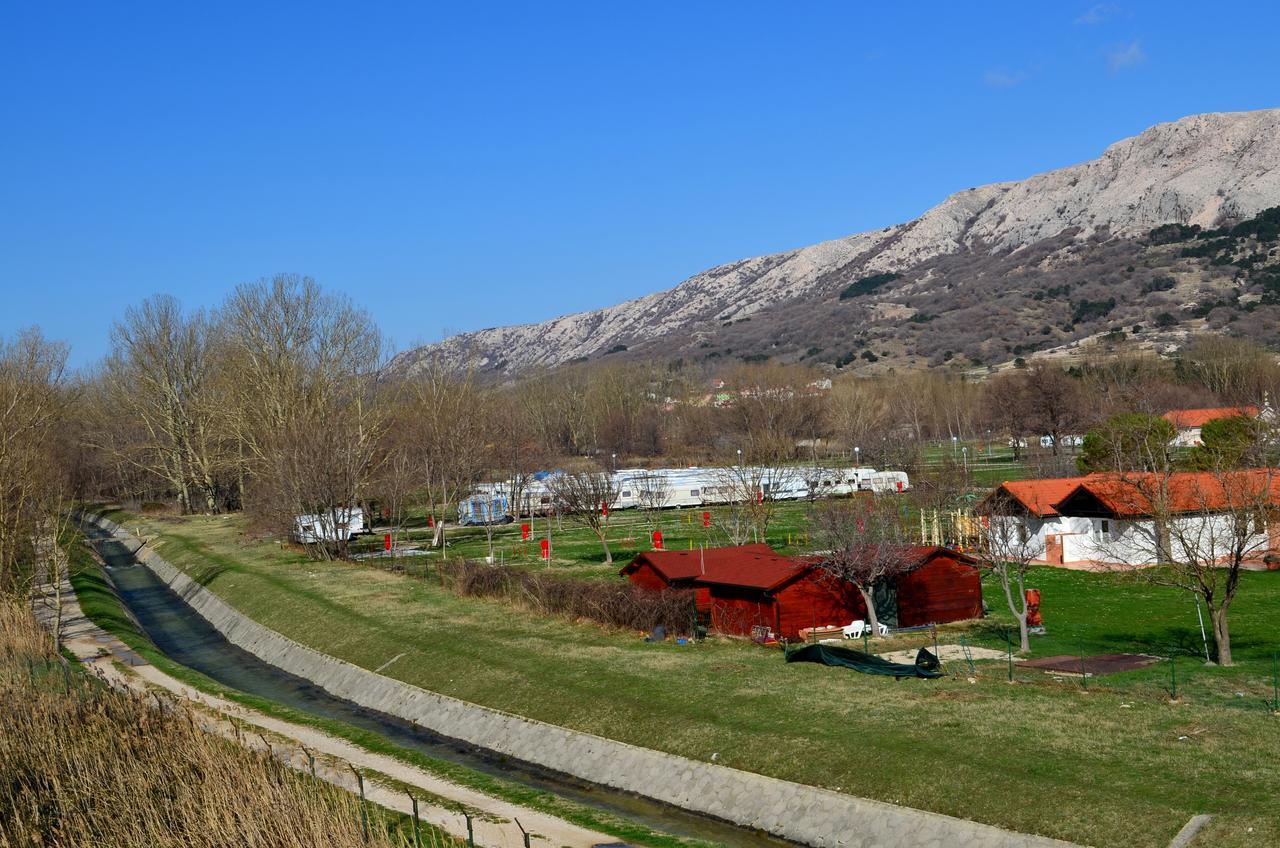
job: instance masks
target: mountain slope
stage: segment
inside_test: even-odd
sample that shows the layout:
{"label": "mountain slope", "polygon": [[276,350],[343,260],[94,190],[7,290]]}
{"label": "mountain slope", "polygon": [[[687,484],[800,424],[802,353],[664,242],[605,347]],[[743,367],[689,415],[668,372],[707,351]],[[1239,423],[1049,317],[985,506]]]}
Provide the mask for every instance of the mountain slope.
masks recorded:
{"label": "mountain slope", "polygon": [[[1092,253],[1145,255],[1135,241],[1158,225],[1176,223],[1208,228],[1248,218],[1280,203],[1280,109],[1251,112],[1204,114],[1160,125],[1108,147],[1099,159],[1013,182],[995,184],[959,192],[913,221],[792,251],[730,263],[699,273],[669,290],[606,308],[536,323],[466,333],[401,355],[396,365],[409,370],[431,355],[510,373],[612,353],[722,356],[801,358],[801,354],[850,365],[851,350],[833,350],[831,329],[804,312],[834,299],[851,283],[891,271],[899,277],[870,282],[832,319],[861,326],[864,343],[877,338],[877,327],[923,324],[919,302],[930,294],[972,287],[978,279],[986,296],[1001,293],[1000,280],[1024,286],[1036,276],[1086,263]],[[919,362],[939,352],[891,345],[874,356]],[[724,332],[749,321],[769,326],[770,333]],[[973,363],[981,364],[986,355],[958,342],[954,345]],[[1080,321],[1072,320],[1052,341],[1070,341]],[[1171,262],[1170,272],[1193,273],[1186,263]],[[750,352],[732,342],[739,336],[748,343]],[[1084,307],[1086,317],[1096,318],[1097,308]],[[1027,264],[1031,253],[1039,254],[1034,268]],[[1026,316],[1007,316],[1019,325]]]}

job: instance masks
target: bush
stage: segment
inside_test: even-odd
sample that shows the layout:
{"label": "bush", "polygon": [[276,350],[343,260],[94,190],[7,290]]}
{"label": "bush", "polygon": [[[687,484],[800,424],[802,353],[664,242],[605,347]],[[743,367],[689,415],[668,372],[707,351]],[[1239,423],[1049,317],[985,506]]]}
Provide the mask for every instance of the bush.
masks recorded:
{"label": "bush", "polygon": [[890,272],[871,275],[860,279],[852,283],[843,290],[839,296],[841,301],[867,294],[887,284],[900,278],[900,274]]}
{"label": "bush", "polygon": [[1114,308],[1117,300],[1113,297],[1105,300],[1081,300],[1073,305],[1072,323],[1077,324],[1102,318],[1109,314]]}
{"label": "bush", "polygon": [[529,607],[545,615],[558,615],[573,619],[585,619],[610,626],[634,630],[649,630],[661,624],[670,633],[691,633],[694,613],[693,593],[686,590],[652,590],[619,580],[588,580],[567,576],[467,561],[445,561],[439,567],[443,586],[463,596],[495,598]]}

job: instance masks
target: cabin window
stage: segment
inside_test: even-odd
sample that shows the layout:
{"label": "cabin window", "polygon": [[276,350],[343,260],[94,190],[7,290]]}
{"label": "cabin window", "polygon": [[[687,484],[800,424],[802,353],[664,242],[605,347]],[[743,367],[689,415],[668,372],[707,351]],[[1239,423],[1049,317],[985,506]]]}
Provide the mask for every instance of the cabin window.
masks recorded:
{"label": "cabin window", "polygon": [[689,491],[691,497],[700,497],[700,489],[693,489]]}
{"label": "cabin window", "polygon": [[1029,540],[1029,534],[1027,526],[1025,524],[1019,523],[1017,527],[1018,533],[1017,532],[1019,545],[1026,545]]}
{"label": "cabin window", "polygon": [[622,491],[621,493],[621,497],[626,498],[631,497],[631,492],[629,491]]}
{"label": "cabin window", "polygon": [[314,532],[314,525],[308,524],[301,527],[302,532],[309,534]]}

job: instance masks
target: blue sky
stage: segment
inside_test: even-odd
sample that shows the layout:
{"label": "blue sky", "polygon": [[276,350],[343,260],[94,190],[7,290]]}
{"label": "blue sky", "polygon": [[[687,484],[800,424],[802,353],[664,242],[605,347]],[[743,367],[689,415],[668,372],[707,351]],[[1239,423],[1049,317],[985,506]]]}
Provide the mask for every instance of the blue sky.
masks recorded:
{"label": "blue sky", "polygon": [[1280,106],[1280,9],[1274,4],[1063,3],[917,4],[735,2],[720,3],[206,4],[10,3],[0,35],[0,283],[0,336],[33,324],[72,343],[75,364],[90,364],[107,350],[109,325],[128,303],[164,291],[192,306],[214,306],[234,285],[285,270],[307,274],[367,307],[399,347],[439,339],[442,333],[552,317],[664,289],[709,266],[907,220],[958,189],[1031,174],[1094,157],[1115,140],[1187,114]]}

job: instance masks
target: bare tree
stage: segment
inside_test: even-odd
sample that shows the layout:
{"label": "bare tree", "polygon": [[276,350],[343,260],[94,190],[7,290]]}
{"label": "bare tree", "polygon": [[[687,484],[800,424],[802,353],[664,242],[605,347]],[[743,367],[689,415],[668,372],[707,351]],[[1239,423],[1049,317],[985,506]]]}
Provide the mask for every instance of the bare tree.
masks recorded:
{"label": "bare tree", "polygon": [[634,479],[634,484],[639,507],[651,532],[659,530],[659,517],[662,511],[666,506],[671,493],[670,482],[666,475],[658,473],[644,473]]}
{"label": "bare tree", "polygon": [[999,491],[984,502],[980,510],[984,526],[979,538],[978,559],[997,579],[1011,614],[1018,624],[1020,652],[1026,654],[1030,649],[1027,613],[1026,585],[1028,573],[1039,550],[1037,540],[1026,525],[1024,509],[1014,500]]}
{"label": "bare tree", "polygon": [[875,607],[874,595],[877,584],[894,579],[912,568],[917,560],[894,506],[872,499],[852,499],[820,503],[813,512],[812,525],[817,547],[823,554],[823,560],[819,567],[832,578],[855,586],[863,599],[872,633],[878,633],[878,618]]}
{"label": "bare tree", "polygon": [[7,342],[0,342],[0,593],[22,593],[29,590],[41,551],[48,552],[47,542],[54,534],[58,514],[63,511],[65,490],[62,484],[62,464],[54,451],[56,435],[69,401],[65,379],[66,345],[46,340],[37,329],[22,332]]}
{"label": "bare tree", "polygon": [[201,312],[184,316],[180,303],[169,295],[157,295],[125,310],[124,318],[112,327],[112,350],[103,370],[108,406],[99,412],[111,420],[122,415],[138,425],[136,439],[118,439],[123,432],[109,422],[97,431],[98,446],[166,482],[177,496],[181,512],[218,510],[221,474],[228,468],[216,422],[222,407],[213,390],[215,329]]}
{"label": "bare tree", "polygon": [[735,545],[745,544],[753,535],[756,542],[766,542],[768,528],[776,515],[780,499],[801,480],[804,468],[779,463],[741,464],[722,467],[715,474],[717,496],[726,502],[726,509],[720,510],[714,521]]}
{"label": "bare tree", "polygon": [[602,472],[565,472],[550,478],[549,485],[558,510],[570,520],[590,530],[600,541],[604,554],[604,562],[610,565],[613,561],[607,538],[609,522],[609,513],[618,500],[618,486],[610,473]]}

